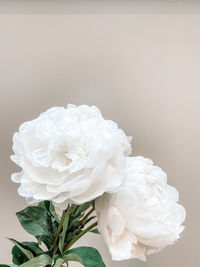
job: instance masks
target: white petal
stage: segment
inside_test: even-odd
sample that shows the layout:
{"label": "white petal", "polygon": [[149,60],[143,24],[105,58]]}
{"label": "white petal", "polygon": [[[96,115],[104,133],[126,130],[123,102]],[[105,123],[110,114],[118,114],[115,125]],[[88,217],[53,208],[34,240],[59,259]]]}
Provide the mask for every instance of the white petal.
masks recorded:
{"label": "white petal", "polygon": [[16,183],[20,183],[21,182],[21,178],[23,174],[23,171],[22,171],[18,173],[13,173],[11,176],[11,180]]}
{"label": "white petal", "polygon": [[16,164],[21,167],[20,158],[20,156],[15,155],[11,155],[10,157],[12,161]]}
{"label": "white petal", "polygon": [[108,227],[111,229],[112,241],[115,242],[115,238],[117,238],[122,235],[125,230],[126,224],[125,226],[125,222],[123,218],[119,212],[115,207],[110,207],[108,214],[108,219],[107,217],[108,223]]}
{"label": "white petal", "polygon": [[43,167],[49,167],[51,162],[51,158],[49,154],[49,152],[47,148],[39,148],[34,150],[33,149],[32,156],[33,164],[40,167],[40,166]]}

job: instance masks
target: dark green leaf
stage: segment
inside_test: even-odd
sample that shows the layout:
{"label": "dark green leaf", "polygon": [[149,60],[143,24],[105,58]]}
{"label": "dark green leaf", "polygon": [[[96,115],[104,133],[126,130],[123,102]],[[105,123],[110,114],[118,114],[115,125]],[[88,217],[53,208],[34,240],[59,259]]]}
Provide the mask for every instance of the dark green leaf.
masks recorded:
{"label": "dark green leaf", "polygon": [[25,248],[32,252],[33,255],[36,256],[37,256],[44,253],[44,251],[39,247],[38,243],[34,242],[22,242],[22,243],[24,247]]}
{"label": "dark green leaf", "polygon": [[90,231],[91,232],[96,234],[100,234],[98,230],[98,228],[96,228]]}
{"label": "dark green leaf", "polygon": [[65,241],[66,242],[68,243],[70,241],[76,237],[76,235],[78,235],[81,231],[82,230],[78,231],[75,233],[71,232],[67,233],[67,235]]}
{"label": "dark green leaf", "polygon": [[54,218],[57,223],[59,224],[60,220],[60,219],[56,212],[53,204],[51,203],[53,202],[50,202],[49,211]]}
{"label": "dark green leaf", "polygon": [[48,211],[49,211],[50,203],[50,201],[46,200],[43,201],[38,203],[38,207],[40,207],[44,208]]}
{"label": "dark green leaf", "polygon": [[12,262],[15,264],[20,265],[24,263],[29,260],[25,254],[15,245],[12,250]]}
{"label": "dark green leaf", "polygon": [[56,212],[55,211],[54,205],[53,205],[51,201],[44,200],[46,201],[43,201],[38,204],[38,207],[41,207],[46,209],[51,215],[58,224],[59,224],[60,220],[60,219]]}
{"label": "dark green leaf", "polygon": [[[15,245],[12,250],[12,256],[13,254],[12,262],[15,264],[19,265],[24,263],[28,261],[29,259],[20,248]],[[29,251],[33,254],[34,257],[44,253],[42,249],[38,246],[38,243],[32,242],[24,242],[20,243],[21,248],[22,248]]]}
{"label": "dark green leaf", "polygon": [[16,214],[21,224],[26,231],[31,234],[35,236],[39,236],[43,235],[52,236],[52,224],[51,219],[49,213],[44,209],[46,208],[38,207],[31,206],[33,207],[28,207],[25,209],[21,211]]}
{"label": "dark green leaf", "polygon": [[80,206],[73,204],[72,204],[69,206],[67,207],[70,208],[70,215],[72,215],[73,216],[78,208]]}
{"label": "dark green leaf", "polygon": [[65,253],[64,254],[62,257],[57,260],[55,266],[53,267],[59,267],[64,263],[71,261],[79,262],[86,267],[105,267],[105,265],[103,261],[101,256],[97,250],[91,247],[80,247],[69,250]]}
{"label": "dark green leaf", "polygon": [[64,224],[63,222],[63,227],[62,231],[59,236],[59,249],[61,253],[63,253],[63,249],[66,235],[68,227],[69,219],[69,210],[65,213]]}
{"label": "dark green leaf", "polygon": [[34,257],[32,253],[28,250],[24,248],[23,244],[22,244],[19,242],[13,239],[9,238],[8,238],[11,242],[15,244],[21,251],[28,259],[29,260],[33,258]]}
{"label": "dark green leaf", "polygon": [[[58,226],[60,221],[60,217],[56,214],[55,209],[51,201],[48,201],[47,200],[40,202],[38,205],[38,207],[42,207],[42,208],[46,209],[46,210],[50,216],[51,217],[52,227],[52,236],[55,238]],[[46,243],[46,240],[45,241]],[[52,240],[51,241],[52,243]]]}
{"label": "dark green leaf", "polygon": [[80,214],[80,215],[76,217],[73,219],[71,219],[68,227],[68,231],[72,231],[76,229],[79,223],[79,221],[83,216],[83,214]]}
{"label": "dark green leaf", "polygon": [[53,259],[52,261],[52,265],[53,267],[59,258],[60,258],[60,254],[56,254]]}
{"label": "dark green leaf", "polygon": [[91,205],[91,204],[92,203],[89,202],[85,203],[79,206],[78,207],[75,213],[75,216],[79,215],[83,212],[87,210]]}
{"label": "dark green leaf", "polygon": [[96,216],[92,216],[90,217],[86,220],[85,225],[91,221],[92,220],[96,218]]}
{"label": "dark green leaf", "polygon": [[57,232],[58,226],[59,225],[55,220],[52,224],[52,228],[53,228],[52,232],[52,236],[55,237]]}

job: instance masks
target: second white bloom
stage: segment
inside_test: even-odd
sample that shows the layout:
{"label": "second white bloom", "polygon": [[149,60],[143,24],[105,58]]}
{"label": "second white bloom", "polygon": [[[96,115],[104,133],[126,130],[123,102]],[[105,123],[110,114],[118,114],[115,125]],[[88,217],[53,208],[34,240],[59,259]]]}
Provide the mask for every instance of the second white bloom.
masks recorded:
{"label": "second white bloom", "polygon": [[121,260],[135,258],[139,258],[145,260],[146,255],[156,252],[173,243],[177,240],[184,227],[181,225],[185,218],[185,211],[183,207],[177,203],[179,196],[175,188],[167,184],[167,175],[158,167],[153,165],[151,160],[140,157],[127,158],[127,164],[125,170],[125,177],[123,185],[113,194],[105,194],[96,200],[96,208],[98,216],[98,224],[99,230],[108,246],[113,260]]}

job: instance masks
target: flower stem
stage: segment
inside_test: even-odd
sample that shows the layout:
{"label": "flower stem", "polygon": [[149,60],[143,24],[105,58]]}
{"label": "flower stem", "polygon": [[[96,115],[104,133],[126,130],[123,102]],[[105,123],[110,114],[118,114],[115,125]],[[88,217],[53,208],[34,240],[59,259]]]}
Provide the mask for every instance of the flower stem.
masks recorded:
{"label": "flower stem", "polygon": [[80,222],[77,228],[78,231],[82,226],[83,226],[90,215],[94,210],[93,206],[91,210],[89,210],[89,211],[83,218]]}
{"label": "flower stem", "polygon": [[76,211],[78,209],[78,205],[74,205],[71,210],[71,214],[73,215]]}
{"label": "flower stem", "polygon": [[76,242],[84,235],[95,227],[97,226],[97,222],[96,222],[92,224],[84,230],[72,240],[70,240],[72,241],[68,243],[64,250],[65,253],[75,242]]}
{"label": "flower stem", "polygon": [[58,247],[57,248],[57,243],[59,236],[60,233],[62,229],[65,217],[66,211],[65,209],[62,213],[61,219],[56,233],[56,237],[55,238],[52,246],[53,248],[53,259],[57,251]]}

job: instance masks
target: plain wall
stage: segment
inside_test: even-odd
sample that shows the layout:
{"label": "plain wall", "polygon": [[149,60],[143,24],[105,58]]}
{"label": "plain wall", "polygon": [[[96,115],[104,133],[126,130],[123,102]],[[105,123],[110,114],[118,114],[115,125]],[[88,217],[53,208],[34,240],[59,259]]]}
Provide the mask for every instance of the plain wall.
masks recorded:
{"label": "plain wall", "polygon": [[0,263],[9,263],[11,259],[11,244],[4,237],[12,237],[20,241],[31,240],[30,236],[23,231],[14,214],[26,206],[25,200],[17,195],[17,185],[10,181],[10,174],[19,170],[9,159],[12,149],[12,136],[22,122],[33,119],[41,112],[52,106],[65,106],[69,103],[96,105],[102,110],[105,118],[115,120],[125,131],[129,135],[133,135],[133,147],[134,155],[142,155],[150,158],[167,172],[169,183],[177,188],[180,192],[180,199],[187,211],[186,228],[178,242],[159,253],[149,257],[146,263],[137,260],[122,262],[112,262],[107,249],[100,236],[89,235],[79,243],[94,246],[99,249],[108,267],[190,267],[200,267],[200,260],[198,256],[200,235],[199,225],[200,181],[199,159],[200,149],[200,104],[200,15],[169,15],[165,14],[157,15],[90,15],[85,14],[63,15],[0,15],[0,102],[0,164],[1,176],[0,199],[1,214],[0,225]]}

